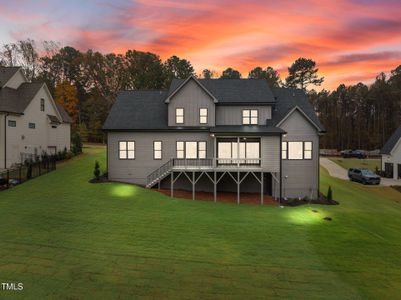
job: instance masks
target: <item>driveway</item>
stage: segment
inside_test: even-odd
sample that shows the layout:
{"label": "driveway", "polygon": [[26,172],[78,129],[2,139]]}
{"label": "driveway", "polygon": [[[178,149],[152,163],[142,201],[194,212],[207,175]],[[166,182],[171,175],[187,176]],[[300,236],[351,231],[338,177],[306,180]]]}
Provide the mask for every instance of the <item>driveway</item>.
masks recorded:
{"label": "driveway", "polygon": [[[320,160],[320,165],[325,168],[328,172],[330,176],[338,178],[344,180],[349,180],[348,175],[348,171],[339,165],[329,159],[325,157],[321,157]],[[381,177],[381,186],[401,185],[401,180],[398,180],[386,178]]]}

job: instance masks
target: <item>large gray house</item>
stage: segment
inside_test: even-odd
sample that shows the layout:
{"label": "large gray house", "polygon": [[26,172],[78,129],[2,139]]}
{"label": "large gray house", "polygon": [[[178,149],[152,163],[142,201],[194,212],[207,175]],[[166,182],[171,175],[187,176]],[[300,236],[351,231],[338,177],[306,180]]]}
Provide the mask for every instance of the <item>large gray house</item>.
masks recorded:
{"label": "large gray house", "polygon": [[193,191],[194,199],[197,191],[213,192],[215,201],[220,191],[230,191],[237,192],[238,203],[242,193],[251,192],[261,193],[261,202],[266,194],[276,199],[302,197],[316,198],[319,193],[319,138],[324,130],[305,94],[300,90],[280,88],[269,88],[265,80],[251,79],[199,79],[191,77],[185,80],[173,80],[169,90],[153,91],[121,91],[104,125],[108,139],[107,153],[108,175],[110,180],[133,183],[151,188],[156,186],[171,189],[172,196],[175,189],[185,189]]}

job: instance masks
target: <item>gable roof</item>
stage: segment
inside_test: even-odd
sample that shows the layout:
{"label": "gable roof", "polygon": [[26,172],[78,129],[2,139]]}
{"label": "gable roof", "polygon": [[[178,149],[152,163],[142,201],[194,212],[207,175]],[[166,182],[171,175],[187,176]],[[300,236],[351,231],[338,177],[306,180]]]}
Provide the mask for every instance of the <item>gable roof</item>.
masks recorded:
{"label": "gable roof", "polygon": [[[218,102],[218,104],[230,104],[253,103],[271,103],[275,102],[274,96],[265,79],[194,79],[198,82],[211,93]],[[168,92],[169,97],[173,95],[183,84],[187,79],[173,79]]]}
{"label": "gable roof", "polygon": [[321,132],[326,132],[324,127],[319,120],[307,96],[304,91],[298,89],[282,88],[273,88],[272,91],[276,98],[276,101],[274,109],[272,113],[272,119],[267,120],[267,125],[277,126],[283,122],[293,111],[298,110]]}
{"label": "gable roof", "polygon": [[171,88],[172,84],[170,87],[170,91],[166,100],[164,101],[168,104],[170,100],[180,89],[186,85],[186,83],[190,81],[190,80],[194,80],[203,91],[205,92],[213,99],[214,103],[217,103],[218,101],[213,94],[200,83],[198,79],[191,75],[191,76],[184,80],[173,90]]}
{"label": "gable roof", "polygon": [[167,92],[163,91],[123,91],[118,94],[116,101],[111,110],[104,124],[103,129],[108,130],[137,130],[168,129],[167,111],[168,107],[164,102],[167,96]]}
{"label": "gable roof", "polygon": [[387,141],[379,153],[384,154],[390,155],[392,151],[399,141],[400,141],[401,137],[401,125],[391,136]]}
{"label": "gable roof", "polygon": [[0,88],[1,88],[17,73],[20,68],[21,67],[4,67],[0,66]]}
{"label": "gable roof", "polygon": [[71,117],[69,115],[65,110],[62,105],[59,104],[55,102],[56,106],[57,109],[61,117],[63,123],[72,123],[73,121]]}
{"label": "gable roof", "polygon": [[2,111],[19,114],[23,114],[26,108],[34,97],[42,87],[45,84],[41,83],[30,83],[26,82],[19,85],[18,89],[14,89],[6,87],[0,90],[0,111]]}

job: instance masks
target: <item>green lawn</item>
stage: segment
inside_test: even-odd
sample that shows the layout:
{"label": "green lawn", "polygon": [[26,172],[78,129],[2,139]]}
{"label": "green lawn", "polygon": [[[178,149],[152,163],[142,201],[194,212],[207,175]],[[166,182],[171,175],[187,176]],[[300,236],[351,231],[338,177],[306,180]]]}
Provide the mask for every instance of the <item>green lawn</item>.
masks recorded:
{"label": "green lawn", "polygon": [[[0,282],[22,282],[25,290],[18,292],[0,291],[0,299],[130,299],[137,298],[160,299],[249,299],[276,298],[317,299],[399,299],[401,284],[401,194],[390,188],[368,187],[331,178],[322,170],[322,190],[326,191],[330,183],[336,199],[342,204],[335,206],[307,206],[283,209],[271,206],[241,205],[174,199],[134,186],[115,183],[89,184],[95,159],[105,165],[104,150],[97,148],[85,149],[86,154],[64,165],[56,171],[33,180],[13,189],[0,193]],[[333,222],[323,221],[324,216],[332,216]]]}
{"label": "green lawn", "polygon": [[380,171],[380,159],[367,159],[347,158],[345,159],[341,157],[329,157],[329,159],[346,169],[353,168],[366,168],[371,170],[374,171],[376,170],[376,166]]}

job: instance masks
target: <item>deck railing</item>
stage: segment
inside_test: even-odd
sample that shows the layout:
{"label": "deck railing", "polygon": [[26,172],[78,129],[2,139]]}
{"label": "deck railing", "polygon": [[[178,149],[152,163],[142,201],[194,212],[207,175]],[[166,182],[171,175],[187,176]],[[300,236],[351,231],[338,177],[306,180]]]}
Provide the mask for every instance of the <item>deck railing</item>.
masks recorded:
{"label": "deck railing", "polygon": [[147,185],[152,184],[163,178],[173,169],[189,169],[193,170],[200,169],[204,169],[233,168],[246,168],[259,167],[261,164],[261,158],[216,158],[194,159],[188,159],[174,158],[171,159],[153,172],[147,177]]}

